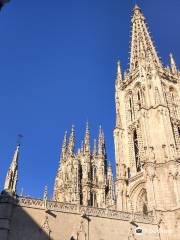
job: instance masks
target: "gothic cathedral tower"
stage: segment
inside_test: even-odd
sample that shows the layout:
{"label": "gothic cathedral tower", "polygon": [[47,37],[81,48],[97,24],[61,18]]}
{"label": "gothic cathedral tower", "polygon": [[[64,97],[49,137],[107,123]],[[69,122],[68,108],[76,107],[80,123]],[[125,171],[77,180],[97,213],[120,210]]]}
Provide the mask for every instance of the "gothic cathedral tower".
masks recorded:
{"label": "gothic cathedral tower", "polygon": [[114,130],[115,153],[116,163],[116,172],[117,210],[147,214],[152,211],[157,214],[158,212],[165,213],[174,211],[173,217],[176,217],[176,211],[180,206],[180,107],[180,101],[179,97],[180,91],[180,72],[178,71],[174,60],[172,54],[170,56],[170,67],[164,67],[159,58],[154,46],[143,15],[139,7],[135,5],[132,21],[132,34],[130,60],[129,70],[122,76],[120,63],[118,62],[115,99],[116,105],[116,126]]}

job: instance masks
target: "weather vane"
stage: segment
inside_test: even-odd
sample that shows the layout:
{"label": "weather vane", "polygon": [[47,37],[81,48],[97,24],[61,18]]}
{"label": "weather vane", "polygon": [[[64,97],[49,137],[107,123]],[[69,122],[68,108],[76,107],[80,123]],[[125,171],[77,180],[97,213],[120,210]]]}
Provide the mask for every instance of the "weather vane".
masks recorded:
{"label": "weather vane", "polygon": [[21,140],[23,137],[23,135],[22,134],[18,134],[17,137],[17,145],[20,145],[21,144]]}
{"label": "weather vane", "polygon": [[7,3],[11,0],[0,0],[0,9]]}

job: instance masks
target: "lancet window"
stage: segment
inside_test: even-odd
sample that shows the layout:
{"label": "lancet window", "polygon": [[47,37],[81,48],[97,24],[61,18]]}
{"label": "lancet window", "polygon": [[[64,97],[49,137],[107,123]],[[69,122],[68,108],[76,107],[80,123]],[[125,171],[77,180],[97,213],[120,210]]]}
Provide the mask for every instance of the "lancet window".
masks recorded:
{"label": "lancet window", "polygon": [[131,93],[127,95],[126,98],[126,103],[127,115],[127,119],[129,123],[133,121],[134,121],[134,110],[133,97]]}
{"label": "lancet window", "polygon": [[138,131],[134,130],[133,135],[134,152],[135,159],[136,165],[136,171],[139,172],[141,171],[141,167],[139,153],[139,146],[137,132]]}

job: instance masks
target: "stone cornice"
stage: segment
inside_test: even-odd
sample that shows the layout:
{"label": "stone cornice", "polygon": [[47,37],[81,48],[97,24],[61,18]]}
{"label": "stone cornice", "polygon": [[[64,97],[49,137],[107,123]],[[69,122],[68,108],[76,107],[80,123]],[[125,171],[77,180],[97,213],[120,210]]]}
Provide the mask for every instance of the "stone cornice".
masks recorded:
{"label": "stone cornice", "polygon": [[[131,221],[132,217],[132,214],[127,212],[122,212],[105,208],[96,208],[83,206],[72,204],[64,203],[53,201],[44,201],[40,199],[38,199],[27,197],[15,197],[13,198],[9,196],[0,196],[0,204],[4,203],[8,203],[13,204],[17,206],[31,208],[42,210],[46,210],[50,211],[68,213],[81,215],[85,213],[89,216],[96,217],[112,219],[126,221]],[[134,214],[134,221],[141,223],[148,224],[155,224],[154,219],[152,216],[146,216],[139,214]]]}

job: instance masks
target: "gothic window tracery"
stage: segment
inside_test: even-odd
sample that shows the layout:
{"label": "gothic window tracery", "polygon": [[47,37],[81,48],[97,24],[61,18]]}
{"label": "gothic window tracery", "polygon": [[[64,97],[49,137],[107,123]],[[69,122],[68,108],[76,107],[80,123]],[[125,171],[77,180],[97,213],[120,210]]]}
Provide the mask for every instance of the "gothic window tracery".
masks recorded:
{"label": "gothic window tracery", "polygon": [[134,121],[134,110],[133,97],[131,92],[130,91],[126,97],[126,99],[127,109],[126,107],[127,111],[127,121],[130,123]]}
{"label": "gothic window tracery", "polygon": [[142,92],[140,88],[138,88],[137,91],[137,110],[139,111],[141,109],[142,105]]}

